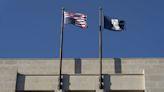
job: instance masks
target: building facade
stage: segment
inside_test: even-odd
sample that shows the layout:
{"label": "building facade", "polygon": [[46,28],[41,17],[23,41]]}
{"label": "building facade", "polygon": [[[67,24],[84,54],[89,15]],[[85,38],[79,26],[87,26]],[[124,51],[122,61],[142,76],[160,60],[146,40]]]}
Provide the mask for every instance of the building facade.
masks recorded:
{"label": "building facade", "polygon": [[102,91],[109,92],[164,92],[164,58],[115,58],[109,59],[107,58],[103,59],[102,68],[103,78],[103,82],[104,88],[102,89],[99,88],[100,82],[99,80],[100,76],[100,63],[98,58],[88,58],[82,59],[84,58],[68,59],[63,59],[62,68],[62,90],[58,90],[59,78],[59,59],[14,59],[0,59],[0,92],[56,92],[60,91],[67,92],[104,92]]}

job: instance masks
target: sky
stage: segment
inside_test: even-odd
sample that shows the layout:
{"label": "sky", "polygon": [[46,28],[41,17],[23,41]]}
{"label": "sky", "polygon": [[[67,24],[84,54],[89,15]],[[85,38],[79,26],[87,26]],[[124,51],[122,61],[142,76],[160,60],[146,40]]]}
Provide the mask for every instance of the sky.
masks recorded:
{"label": "sky", "polygon": [[103,58],[138,58],[145,57],[143,58],[152,57],[164,57],[164,22],[164,0],[0,0],[0,58],[59,58],[60,39],[61,13],[61,8],[64,7],[66,11],[82,13],[87,15],[88,29],[82,29],[71,24],[65,25],[64,30],[64,37],[63,58],[98,58],[99,52],[99,28],[98,26],[99,18],[98,14],[100,5],[103,9],[104,15],[109,16],[114,18],[118,18],[126,21],[126,31],[122,32],[115,32],[104,29],[103,32]]}

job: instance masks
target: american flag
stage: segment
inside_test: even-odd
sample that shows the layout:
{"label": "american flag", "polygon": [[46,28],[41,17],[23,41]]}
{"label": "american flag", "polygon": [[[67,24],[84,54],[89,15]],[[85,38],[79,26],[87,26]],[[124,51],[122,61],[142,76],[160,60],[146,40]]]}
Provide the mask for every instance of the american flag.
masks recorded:
{"label": "american flag", "polygon": [[87,19],[87,16],[81,13],[76,13],[68,12],[64,11],[64,23],[67,24],[72,24],[82,28],[87,28],[87,21],[86,23]]}

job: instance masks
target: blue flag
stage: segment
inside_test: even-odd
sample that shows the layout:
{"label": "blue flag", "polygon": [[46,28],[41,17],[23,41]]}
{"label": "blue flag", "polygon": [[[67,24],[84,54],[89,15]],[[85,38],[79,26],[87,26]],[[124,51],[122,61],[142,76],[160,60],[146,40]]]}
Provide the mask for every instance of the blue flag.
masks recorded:
{"label": "blue flag", "polygon": [[112,31],[123,31],[125,28],[125,22],[122,20],[117,19],[113,19],[107,16],[104,16],[104,28]]}

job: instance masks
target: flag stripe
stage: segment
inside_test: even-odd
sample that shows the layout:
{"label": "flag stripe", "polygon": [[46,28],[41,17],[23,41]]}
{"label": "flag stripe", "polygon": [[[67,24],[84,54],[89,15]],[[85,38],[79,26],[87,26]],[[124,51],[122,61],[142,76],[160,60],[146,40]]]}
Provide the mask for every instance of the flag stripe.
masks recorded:
{"label": "flag stripe", "polygon": [[[82,28],[86,28],[87,26],[87,21],[86,23],[87,19],[87,16],[81,13],[76,13],[66,12],[65,10],[64,14],[64,18],[66,22],[64,23],[67,24],[73,24],[77,26]],[[68,20],[68,18],[69,18],[69,19]],[[71,22],[70,23],[70,21],[71,21]],[[72,22],[73,21],[75,22]]]}

